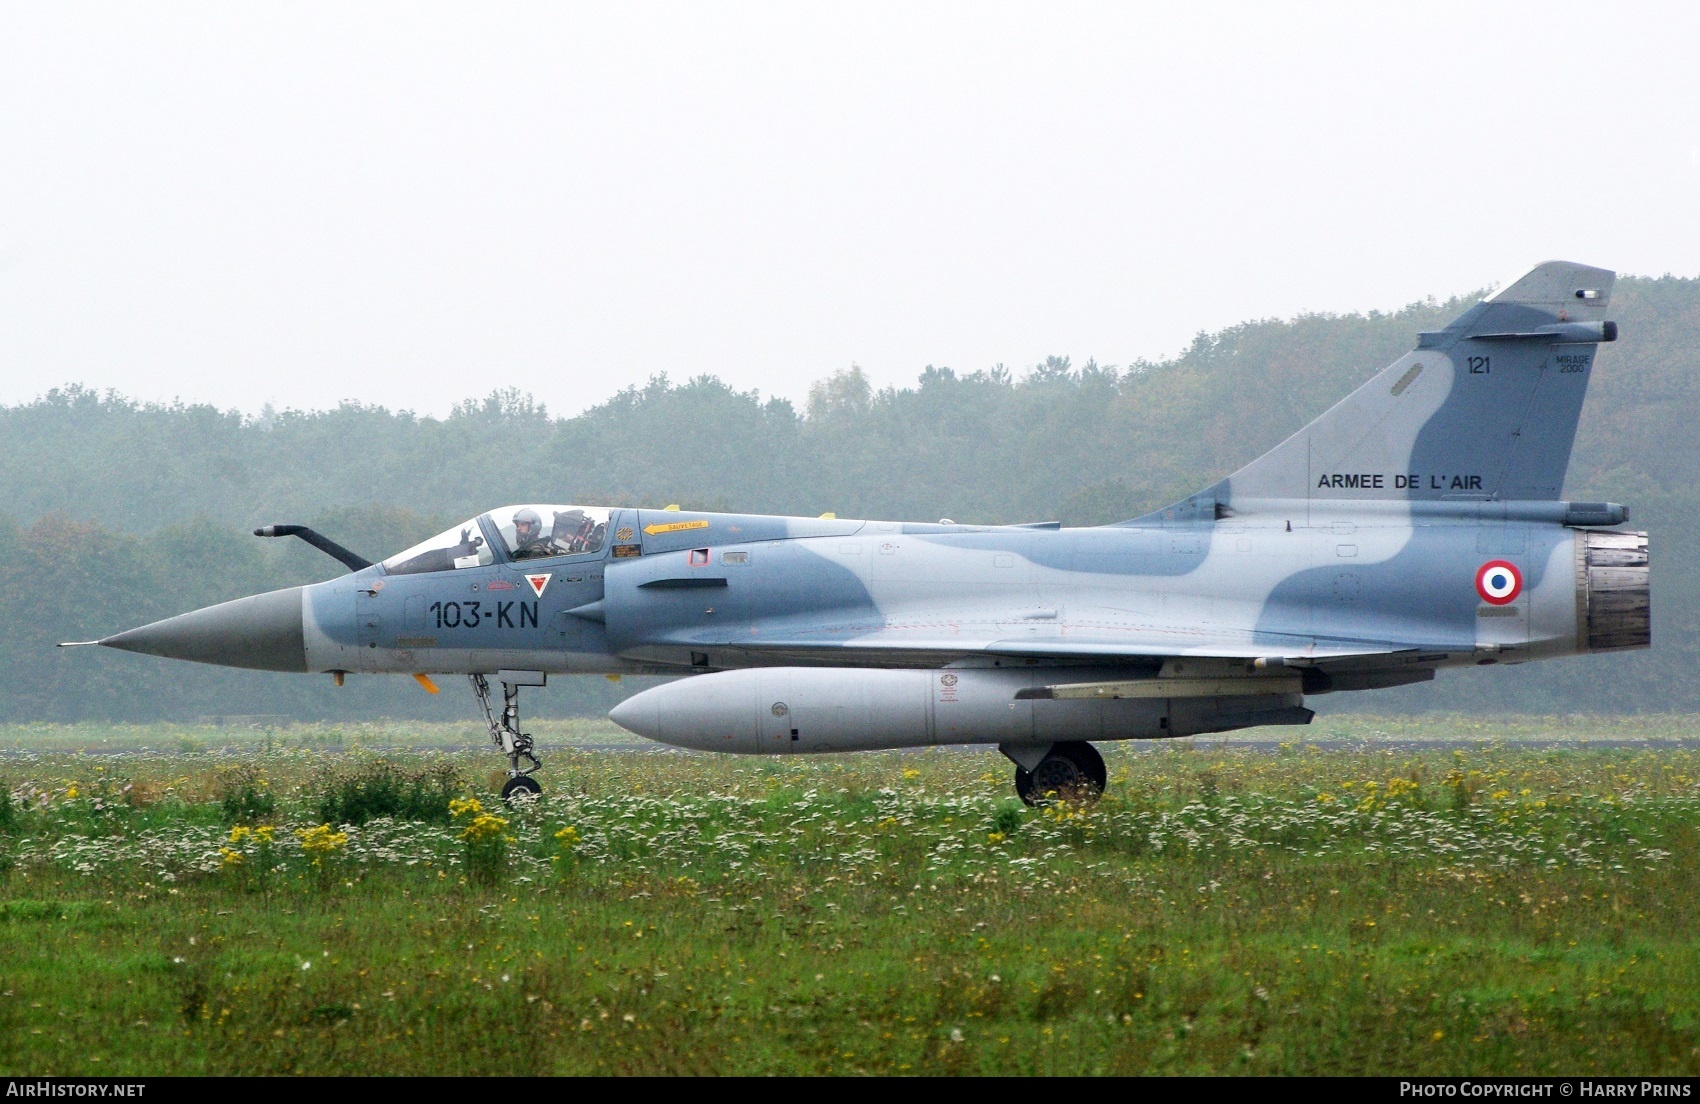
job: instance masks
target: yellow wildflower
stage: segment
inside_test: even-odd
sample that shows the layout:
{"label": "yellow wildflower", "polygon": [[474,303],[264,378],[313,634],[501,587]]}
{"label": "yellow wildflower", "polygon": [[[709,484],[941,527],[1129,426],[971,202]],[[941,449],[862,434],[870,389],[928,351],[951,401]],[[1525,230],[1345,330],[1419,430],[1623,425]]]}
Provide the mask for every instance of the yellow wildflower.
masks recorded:
{"label": "yellow wildflower", "polygon": [[229,839],[230,843],[240,843],[252,835],[252,831],[249,827],[242,825],[236,825],[231,828]]}
{"label": "yellow wildflower", "polygon": [[555,833],[555,837],[565,847],[573,847],[580,841],[580,835],[575,826],[567,826]]}
{"label": "yellow wildflower", "polygon": [[452,816],[457,818],[467,814],[476,816],[484,811],[480,801],[475,798],[467,798],[463,799],[457,798],[449,801],[449,809]]}
{"label": "yellow wildflower", "polygon": [[460,838],[473,842],[480,842],[501,834],[508,822],[505,818],[489,814],[480,813],[461,832]]}
{"label": "yellow wildflower", "polygon": [[346,847],[348,840],[347,833],[332,830],[328,823],[314,828],[296,830],[295,835],[300,839],[303,850],[314,857],[316,862],[325,855],[333,854]]}
{"label": "yellow wildflower", "polygon": [[246,856],[241,852],[225,847],[220,848],[221,867],[226,869],[239,866],[246,862]]}

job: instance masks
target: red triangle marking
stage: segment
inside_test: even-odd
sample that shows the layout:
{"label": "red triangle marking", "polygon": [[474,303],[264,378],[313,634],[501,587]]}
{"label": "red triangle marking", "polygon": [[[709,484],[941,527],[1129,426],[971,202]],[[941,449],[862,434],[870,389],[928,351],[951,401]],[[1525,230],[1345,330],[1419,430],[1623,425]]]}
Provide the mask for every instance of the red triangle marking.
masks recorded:
{"label": "red triangle marking", "polygon": [[552,576],[548,573],[542,574],[528,574],[524,576],[538,598],[542,596],[547,585]]}

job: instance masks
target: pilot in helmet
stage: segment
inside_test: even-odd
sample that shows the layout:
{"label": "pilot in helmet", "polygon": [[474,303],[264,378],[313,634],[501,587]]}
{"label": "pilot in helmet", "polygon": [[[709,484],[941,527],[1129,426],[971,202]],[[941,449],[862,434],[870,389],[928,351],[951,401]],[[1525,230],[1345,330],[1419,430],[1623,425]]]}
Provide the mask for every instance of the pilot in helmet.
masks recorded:
{"label": "pilot in helmet", "polygon": [[515,535],[514,557],[519,558],[545,556],[551,554],[542,529],[541,518],[535,510],[528,507],[516,511],[513,520]]}

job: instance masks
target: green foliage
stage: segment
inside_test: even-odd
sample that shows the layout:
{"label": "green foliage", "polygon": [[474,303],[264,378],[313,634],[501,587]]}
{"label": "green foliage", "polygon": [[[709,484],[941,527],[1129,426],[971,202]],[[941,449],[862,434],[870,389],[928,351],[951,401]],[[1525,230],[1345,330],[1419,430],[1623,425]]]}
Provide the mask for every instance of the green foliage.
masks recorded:
{"label": "green foliage", "polygon": [[332,768],[323,772],[314,787],[318,792],[316,811],[319,820],[331,825],[362,825],[378,817],[446,824],[450,819],[450,802],[463,785],[458,768],[446,762],[411,770],[387,759],[373,759],[349,768]]}
{"label": "green foliage", "polygon": [[[1334,720],[1339,742],[1280,755],[1215,742],[1108,749],[1111,791],[1096,805],[1021,812],[1008,799],[1009,766],[992,752],[817,757],[758,764],[727,756],[575,755],[541,800],[501,811],[501,858],[474,859],[464,832],[485,810],[466,801],[453,824],[376,822],[340,833],[317,819],[317,752],[267,758],[279,804],[274,853],[259,828],[226,829],[192,817],[214,785],[207,758],[143,752],[126,758],[133,791],[202,785],[160,819],[133,818],[120,833],[83,815],[99,764],[65,753],[29,761],[18,792],[44,795],[0,906],[8,1035],[0,1075],[741,1073],[1693,1076],[1700,1039],[1700,933],[1691,904],[1700,886],[1700,757],[1690,748],[1495,747],[1355,750],[1379,728]],[[1455,770],[1479,790],[1469,809],[1444,808]],[[1198,804],[1193,783],[1208,769],[1218,790],[1214,806]],[[421,754],[398,769],[429,772],[441,761]],[[1666,721],[1666,735],[1692,734],[1688,718]]]}
{"label": "green foliage", "polygon": [[[908,519],[1099,524],[1138,516],[1209,484],[1272,447],[1468,305],[1464,298],[1415,303],[1396,311],[1249,322],[1198,338],[1173,358],[1118,367],[1054,356],[1026,371],[926,366],[912,387],[875,389],[856,366],[817,380],[803,409],[701,375],[676,384],[663,373],[580,415],[558,419],[514,389],[459,404],[443,419],[357,404],[249,418],[205,406],[144,404],[71,386],[0,412],[0,610],[8,627],[0,653],[15,676],[0,688],[0,720],[191,719],[197,715],[274,713],[302,717],[464,717],[465,701],[423,695],[405,679],[355,678],[339,691],[326,681],[165,663],[148,657],[53,653],[57,640],[91,638],[218,600],[336,575],[338,565],[297,541],[256,541],[247,532],[258,523],[304,520],[373,559],[503,501],[563,501]],[[1686,677],[1700,662],[1700,456],[1688,427],[1700,400],[1700,279],[1620,279],[1612,306],[1623,337],[1600,354],[1575,450],[1568,496],[1627,502],[1654,540],[1654,651],[1444,676],[1432,684],[1319,700],[1325,708],[1605,711],[1700,708],[1700,682]],[[620,691],[596,680],[567,680],[536,703],[576,714],[604,711]]]}
{"label": "green foliage", "polygon": [[250,764],[242,764],[222,772],[219,785],[221,806],[225,823],[250,825],[271,819],[277,811],[277,802],[261,769]]}
{"label": "green foliage", "polygon": [[1026,818],[1026,811],[1022,805],[1012,802],[1005,802],[995,810],[992,820],[992,827],[994,831],[1008,835],[1018,830]]}
{"label": "green foliage", "polygon": [[0,902],[0,921],[32,923],[49,922],[67,915],[64,907],[57,902],[20,898]]}

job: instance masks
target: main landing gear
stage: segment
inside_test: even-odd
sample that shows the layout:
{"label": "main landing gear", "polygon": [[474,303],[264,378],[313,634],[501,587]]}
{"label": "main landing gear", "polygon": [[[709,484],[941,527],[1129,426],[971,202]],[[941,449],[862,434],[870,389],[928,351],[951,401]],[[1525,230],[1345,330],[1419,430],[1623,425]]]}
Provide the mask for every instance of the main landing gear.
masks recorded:
{"label": "main landing gear", "polygon": [[1039,806],[1054,800],[1079,802],[1093,801],[1102,795],[1107,785],[1107,769],[1101,755],[1087,742],[1056,742],[1031,771],[1017,764],[1015,779],[1016,790],[1022,801],[1029,806]]}
{"label": "main landing gear", "polygon": [[[533,738],[519,730],[518,703],[520,683],[502,682],[503,704],[499,719],[492,705],[489,685],[484,675],[475,673],[468,676],[482,707],[493,742],[509,759],[509,777],[501,791],[502,800],[508,801],[518,794],[539,795],[542,787],[531,775],[543,765],[534,752]],[[522,758],[530,765],[521,767]]]}

